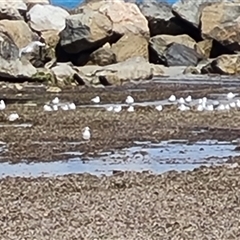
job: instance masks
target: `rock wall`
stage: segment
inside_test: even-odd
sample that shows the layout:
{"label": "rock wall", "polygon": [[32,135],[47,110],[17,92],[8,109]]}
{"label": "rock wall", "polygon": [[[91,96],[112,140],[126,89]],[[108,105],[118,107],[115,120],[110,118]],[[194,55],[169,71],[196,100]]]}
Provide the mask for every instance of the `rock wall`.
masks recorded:
{"label": "rock wall", "polygon": [[[153,0],[143,0],[140,4],[133,1],[115,0],[88,0],[73,10],[69,11],[60,7],[53,6],[46,0],[19,0],[10,5],[8,1],[1,1],[0,6],[0,59],[1,63],[0,70],[0,76],[2,80],[13,78],[18,79],[43,80],[45,76],[47,82],[61,85],[70,84],[106,85],[117,84],[123,84],[128,81],[150,79],[155,76],[163,75],[168,76],[171,71],[167,68],[186,67],[184,71],[180,70],[178,74],[207,74],[211,73],[233,75],[239,74],[240,28],[240,2],[236,0],[231,1],[203,0],[199,1],[187,0],[180,0],[171,6],[166,3]],[[35,46],[33,42],[41,43]]]}

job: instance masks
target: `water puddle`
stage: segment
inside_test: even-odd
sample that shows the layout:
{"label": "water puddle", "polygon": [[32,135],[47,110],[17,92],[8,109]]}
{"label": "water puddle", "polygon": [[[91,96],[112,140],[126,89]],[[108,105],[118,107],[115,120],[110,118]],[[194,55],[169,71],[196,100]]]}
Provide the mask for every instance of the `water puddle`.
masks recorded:
{"label": "water puddle", "polygon": [[28,128],[32,127],[33,124],[29,123],[23,123],[21,124],[0,124],[0,128],[10,127],[23,128]]}
{"label": "water puddle", "polygon": [[216,140],[198,142],[191,144],[186,140],[172,140],[170,141],[166,141],[156,144],[149,142],[135,142],[134,147],[103,153],[97,157],[83,157],[81,152],[73,152],[63,153],[66,157],[67,161],[47,162],[41,162],[28,164],[24,163],[15,164],[3,163],[0,164],[0,176],[31,176],[35,177],[44,175],[45,176],[50,176],[77,173],[88,173],[98,175],[104,174],[107,175],[111,175],[115,171],[151,171],[155,173],[161,173],[172,170],[180,171],[187,170],[192,170],[198,167],[222,164],[230,157],[236,156],[240,155],[240,153],[234,150],[236,146],[229,142],[219,142]]}

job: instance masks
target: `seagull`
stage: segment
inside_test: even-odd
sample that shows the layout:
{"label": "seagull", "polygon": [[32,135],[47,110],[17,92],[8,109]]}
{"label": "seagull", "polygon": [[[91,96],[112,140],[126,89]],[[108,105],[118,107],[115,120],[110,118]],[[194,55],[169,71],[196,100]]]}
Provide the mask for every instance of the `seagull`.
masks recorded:
{"label": "seagull", "polygon": [[220,104],[216,109],[219,111],[221,111],[225,110],[225,108],[224,104]]}
{"label": "seagull", "polygon": [[51,111],[54,110],[50,107],[52,106],[46,105],[43,106],[44,111]]}
{"label": "seagull", "polygon": [[132,106],[128,106],[130,107],[126,110],[129,112],[134,112],[134,107]]}
{"label": "seagull", "polygon": [[4,110],[6,107],[4,100],[1,100],[0,103],[0,110]]}
{"label": "seagull", "polygon": [[231,102],[230,104],[229,102],[229,106],[232,108],[235,108],[236,107],[236,103],[235,102]]}
{"label": "seagull", "polygon": [[233,92],[229,92],[227,95],[227,99],[229,100],[234,98],[234,97],[238,95],[236,94],[231,93]]}
{"label": "seagull", "polygon": [[70,103],[68,106],[70,110],[75,110],[76,109],[76,105],[74,103]]}
{"label": "seagull", "polygon": [[133,97],[129,96],[128,95],[125,101],[127,104],[133,104],[134,102],[134,101]]}
{"label": "seagull", "polygon": [[239,109],[240,107],[240,102],[239,98],[236,102],[236,105]]}
{"label": "seagull", "polygon": [[56,111],[58,110],[58,105],[53,105],[52,108],[55,112]]}
{"label": "seagull", "polygon": [[168,99],[169,102],[173,102],[176,101],[176,96],[175,95],[171,95]]}
{"label": "seagull", "polygon": [[185,102],[184,98],[181,97],[178,101],[180,104],[184,104]]}
{"label": "seagull", "polygon": [[229,104],[226,104],[225,106],[225,110],[230,110],[230,108]]}
{"label": "seagull", "polygon": [[182,104],[177,108],[181,111],[185,111],[190,110],[190,107],[186,106],[183,104]]}
{"label": "seagull", "polygon": [[157,109],[155,110],[162,111],[163,110],[163,106],[161,105],[159,105],[155,107]]}
{"label": "seagull", "polygon": [[87,141],[88,140],[90,140],[91,136],[90,129],[88,126],[84,128],[82,132],[82,138]]}
{"label": "seagull", "polygon": [[28,53],[33,52],[36,47],[39,46],[37,47],[42,47],[46,46],[46,44],[42,42],[38,41],[34,41],[32,42],[25,47],[20,49],[19,53],[19,57],[20,59],[23,53]]}
{"label": "seagull", "polygon": [[9,121],[14,121],[18,119],[19,117],[20,116],[16,113],[13,113],[9,115],[8,118]]}
{"label": "seagull", "polygon": [[113,111],[117,113],[121,112],[122,108],[122,106],[120,104],[119,106],[115,106],[113,109]]}
{"label": "seagull", "polygon": [[69,110],[69,108],[68,104],[64,104],[60,106],[63,111],[65,111]]}
{"label": "seagull", "polygon": [[203,111],[204,109],[203,105],[199,104],[197,108],[197,111]]}
{"label": "seagull", "polygon": [[106,110],[109,112],[113,111],[114,110],[113,106],[109,106],[105,108],[107,109]]}
{"label": "seagull", "polygon": [[60,101],[58,97],[55,97],[52,101],[53,104],[59,104]]}
{"label": "seagull", "polygon": [[192,100],[192,98],[190,94],[186,99],[185,97],[185,101],[188,103],[190,103]]}
{"label": "seagull", "polygon": [[100,98],[101,97],[97,96],[94,98],[90,100],[95,103],[100,103]]}
{"label": "seagull", "polygon": [[214,109],[214,107],[211,103],[210,105],[208,105],[204,108],[208,111],[213,111]]}

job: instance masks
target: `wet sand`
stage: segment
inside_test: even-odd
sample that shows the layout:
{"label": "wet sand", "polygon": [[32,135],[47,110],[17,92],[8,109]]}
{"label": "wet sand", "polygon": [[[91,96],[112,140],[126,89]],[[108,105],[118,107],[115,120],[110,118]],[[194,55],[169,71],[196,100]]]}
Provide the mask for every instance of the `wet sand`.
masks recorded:
{"label": "wet sand", "polygon": [[[179,112],[175,106],[164,106],[163,112],[158,112],[153,105],[139,106],[149,101],[165,101],[172,93],[179,97],[187,97],[190,93],[194,99],[206,96],[213,99],[224,97],[230,90],[221,85],[207,85],[165,84],[151,83],[118,87],[111,87],[106,89],[86,88],[81,87],[72,89],[66,89],[59,94],[46,92],[45,86],[36,87],[22,84],[22,91],[14,90],[14,85],[9,85],[1,88],[2,96],[7,105],[7,109],[0,112],[0,123],[1,137],[4,147],[1,152],[1,161],[19,162],[23,160],[28,162],[37,161],[50,161],[66,159],[64,152],[78,152],[82,156],[96,156],[102,152],[134,146],[134,141],[149,141],[158,143],[164,140],[175,139],[186,139],[190,142],[213,139],[224,141],[236,140],[240,134],[239,122],[240,118],[240,111],[234,110],[227,112],[199,112],[195,111],[185,112]],[[93,107],[89,100],[97,95],[101,96],[102,104],[123,104],[127,95],[132,95],[139,104],[135,108],[135,113],[126,112],[126,105],[120,113],[107,112],[104,107]],[[43,112],[43,106],[46,101],[52,100],[55,96],[59,96],[62,101],[74,102],[78,108],[74,111]],[[90,142],[82,142],[82,129],[88,125],[92,131],[92,138]],[[12,123],[7,120],[7,116],[13,112],[17,112],[21,118]],[[240,92],[240,88],[236,88],[235,92]],[[86,104],[90,107],[81,107]]]}
{"label": "wet sand", "polygon": [[239,216],[240,212],[239,203],[240,190],[239,180],[240,168],[229,168],[225,167],[207,168],[203,167],[194,171],[178,173],[173,171],[160,175],[153,175],[149,173],[117,173],[109,177],[104,176],[98,177],[86,174],[82,175],[73,175],[51,178],[5,178],[0,180],[1,193],[0,198],[0,234],[2,239],[109,239],[240,239],[240,225]]}

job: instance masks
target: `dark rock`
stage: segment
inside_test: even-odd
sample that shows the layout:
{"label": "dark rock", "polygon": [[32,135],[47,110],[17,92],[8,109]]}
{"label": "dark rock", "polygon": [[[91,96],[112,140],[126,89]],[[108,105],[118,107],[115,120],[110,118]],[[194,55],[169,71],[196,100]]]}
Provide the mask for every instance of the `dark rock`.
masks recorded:
{"label": "dark rock", "polygon": [[172,14],[172,6],[165,2],[160,2],[153,0],[150,1],[144,0],[139,4],[139,7],[143,15],[147,18],[150,31],[150,35],[153,36],[161,34],[165,34],[176,35],[185,33],[186,31],[182,26],[178,24],[176,17]]}
{"label": "dark rock", "polygon": [[106,43],[108,38],[112,35],[112,24],[110,20],[104,15],[85,6],[82,10],[82,13],[71,15],[66,19],[66,26],[64,30],[60,34],[60,45],[67,53],[74,54],[93,49],[97,49]]}
{"label": "dark rock", "polygon": [[90,63],[95,64],[100,66],[104,66],[112,64],[117,62],[116,60],[116,56],[113,51],[109,48],[105,47],[102,47],[93,52],[90,56]]}
{"label": "dark rock", "polygon": [[8,61],[15,60],[17,59],[19,54],[19,50],[17,46],[12,39],[7,33],[1,32],[0,33],[0,57],[3,59]]}
{"label": "dark rock", "polygon": [[165,58],[165,62],[166,66],[197,66],[198,62],[203,59],[203,57],[193,49],[190,48],[184,45],[176,43],[171,43],[173,44],[170,44],[165,52],[164,56]]}

